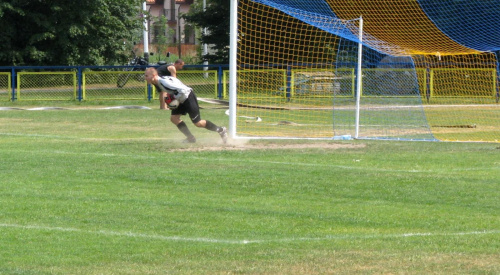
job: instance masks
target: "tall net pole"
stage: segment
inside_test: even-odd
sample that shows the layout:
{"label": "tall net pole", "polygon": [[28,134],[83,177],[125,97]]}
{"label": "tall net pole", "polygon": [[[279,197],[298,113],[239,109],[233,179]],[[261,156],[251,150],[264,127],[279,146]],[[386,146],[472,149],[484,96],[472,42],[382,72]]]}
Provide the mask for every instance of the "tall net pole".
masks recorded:
{"label": "tall net pole", "polygon": [[358,53],[357,72],[356,99],[356,109],[355,130],[355,138],[359,138],[360,113],[360,104],[362,88],[362,50],[363,28],[363,20],[362,16],[360,16],[359,21],[359,33],[358,38],[359,36]]}
{"label": "tall net pole", "polygon": [[231,0],[230,7],[230,47],[229,82],[229,118],[230,116],[229,125],[229,134],[231,138],[236,138],[236,101],[237,103],[236,95],[237,67],[237,10],[238,0]]}
{"label": "tall net pole", "polygon": [[146,2],[143,2],[142,5],[143,12],[144,18],[143,24],[144,28],[143,34],[144,46],[144,59],[147,61],[149,61],[149,29],[148,22],[146,14],[147,13],[147,9]]}

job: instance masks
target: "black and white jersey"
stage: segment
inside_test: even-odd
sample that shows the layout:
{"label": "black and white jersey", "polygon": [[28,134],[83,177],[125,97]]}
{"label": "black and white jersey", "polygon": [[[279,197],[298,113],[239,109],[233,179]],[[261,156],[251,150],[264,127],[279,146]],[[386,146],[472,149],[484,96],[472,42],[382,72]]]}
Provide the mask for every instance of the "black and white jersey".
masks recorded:
{"label": "black and white jersey", "polygon": [[171,95],[172,95],[182,103],[183,102],[187,99],[189,95],[192,91],[192,88],[189,87],[184,84],[178,79],[174,77],[170,76],[162,76],[164,77],[159,77],[158,85],[157,87]]}

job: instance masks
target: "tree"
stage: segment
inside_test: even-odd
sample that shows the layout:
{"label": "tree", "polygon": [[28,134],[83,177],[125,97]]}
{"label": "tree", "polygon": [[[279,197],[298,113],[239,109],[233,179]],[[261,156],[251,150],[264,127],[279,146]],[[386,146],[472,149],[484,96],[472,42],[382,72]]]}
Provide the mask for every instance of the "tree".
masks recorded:
{"label": "tree", "polygon": [[154,23],[153,26],[154,32],[154,36],[156,41],[157,51],[158,56],[157,57],[157,61],[160,61],[161,55],[162,54],[166,54],[167,51],[169,46],[167,36],[166,37],[167,31],[167,19],[164,15],[160,15],[160,16],[153,19]]}
{"label": "tree", "polygon": [[201,34],[200,43],[209,45],[214,52],[202,56],[202,60],[206,60],[210,63],[215,64],[229,64],[229,47],[230,15],[230,0],[206,0],[207,4],[206,11],[203,11],[203,7],[199,0],[196,4],[192,5],[189,13],[182,15],[182,18],[200,28],[207,28],[207,34]]}
{"label": "tree", "polygon": [[88,0],[84,1],[62,0],[32,0],[28,1],[8,0],[0,3],[0,24],[2,28],[0,35],[0,65],[6,66],[19,65],[103,65],[122,64],[130,56],[130,51],[124,48],[126,41],[132,41],[132,35],[141,27],[142,21],[140,8],[143,0]]}

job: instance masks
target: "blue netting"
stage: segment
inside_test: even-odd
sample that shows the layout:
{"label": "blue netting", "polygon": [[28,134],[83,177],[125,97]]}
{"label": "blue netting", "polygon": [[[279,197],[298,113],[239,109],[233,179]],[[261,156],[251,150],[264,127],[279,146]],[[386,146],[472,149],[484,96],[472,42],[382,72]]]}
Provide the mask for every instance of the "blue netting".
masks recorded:
{"label": "blue netting", "polygon": [[467,47],[482,51],[495,51],[500,50],[500,0],[478,0],[474,1],[468,0],[452,1],[454,0],[419,0],[420,5],[427,15],[442,32],[455,41]]}
{"label": "blue netting", "polygon": [[335,17],[335,15],[332,11],[329,5],[323,0],[311,0],[307,1],[301,0],[255,0],[252,2],[260,3],[265,5],[270,6],[283,11],[298,10],[302,12],[312,13],[329,17]]}
{"label": "blue netting", "polygon": [[[454,41],[467,47],[481,51],[500,51],[500,0],[445,0],[441,1],[431,0],[418,0],[419,4],[427,15],[439,29]],[[289,15],[318,28],[336,35],[353,41],[357,41],[357,37],[346,27],[338,26],[339,19],[325,0],[255,0],[254,2],[260,3],[278,9]],[[385,52],[383,48],[377,50]],[[373,47],[375,45],[365,45]]]}
{"label": "blue netting", "polygon": [[318,28],[333,34],[350,40],[357,41],[357,34],[353,34],[351,30],[341,23],[341,21],[333,12],[328,4],[323,0],[312,0],[308,1],[298,0],[255,0],[254,2],[260,3],[277,9],[291,16]]}

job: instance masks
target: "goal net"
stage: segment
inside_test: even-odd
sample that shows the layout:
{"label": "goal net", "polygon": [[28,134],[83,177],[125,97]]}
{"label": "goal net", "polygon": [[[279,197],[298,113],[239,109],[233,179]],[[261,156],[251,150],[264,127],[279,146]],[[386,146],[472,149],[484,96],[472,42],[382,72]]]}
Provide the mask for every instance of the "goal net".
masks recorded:
{"label": "goal net", "polygon": [[[226,71],[225,77],[235,82],[234,89],[227,85],[225,94],[235,98],[231,115],[233,120],[232,131],[236,137],[259,138],[311,138],[332,139],[348,137],[371,139],[488,141],[500,142],[500,116],[498,82],[499,77],[500,23],[488,17],[500,16],[500,1],[456,1],[445,5],[439,1],[382,1],[316,0],[306,1],[284,0],[239,0],[235,18],[237,31],[230,32],[237,45],[232,61],[236,63],[236,72],[233,77]],[[463,22],[464,16],[474,18],[471,22]],[[360,32],[360,15],[364,26]],[[465,8],[460,6],[465,2],[469,5]]]}

